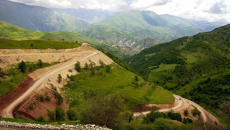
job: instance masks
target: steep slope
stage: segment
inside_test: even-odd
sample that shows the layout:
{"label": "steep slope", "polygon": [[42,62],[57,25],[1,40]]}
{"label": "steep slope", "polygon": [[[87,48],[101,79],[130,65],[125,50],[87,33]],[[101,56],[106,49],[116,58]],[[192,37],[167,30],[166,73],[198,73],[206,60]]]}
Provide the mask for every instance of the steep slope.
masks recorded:
{"label": "steep slope", "polygon": [[62,15],[50,9],[42,7],[36,6],[31,6],[19,3],[11,2],[7,0],[1,0],[0,3],[0,20],[3,20],[21,27],[32,30],[40,31],[44,31],[48,32],[53,31],[62,31],[66,30],[70,31],[76,29],[80,27],[86,26],[89,24],[79,19],[68,16]]}
{"label": "steep slope", "polygon": [[[80,34],[69,32],[45,32],[33,31],[21,28],[3,21],[0,21],[0,38],[16,40],[32,40],[30,39],[38,40],[42,40],[61,41],[72,41],[81,43],[86,42],[95,47],[95,48],[99,48],[112,53],[120,58],[124,58],[128,56],[128,53],[127,53],[121,50],[125,50],[123,49],[117,48],[120,47],[115,44],[115,45],[112,43],[99,42],[86,37]],[[2,39],[1,42],[2,43],[3,43]]]}
{"label": "steep slope", "polygon": [[144,50],[140,53],[134,56],[130,59],[128,61],[133,68],[144,76],[150,81],[152,81],[178,94],[182,95],[195,101],[213,110],[219,107],[219,104],[226,100],[229,100],[229,94],[230,94],[228,90],[230,86],[228,82],[230,73],[230,57],[229,53],[230,35],[230,25],[227,25],[214,30],[211,32],[198,34],[192,37],[184,37],[167,43],[163,43],[150,48]]}
{"label": "steep slope", "polygon": [[117,12],[113,12],[101,10],[87,9],[82,8],[76,9],[68,9],[54,8],[56,9],[52,9],[62,14],[66,14],[71,16],[76,17],[88,22],[89,23],[95,23],[105,19],[107,19],[115,15],[120,14]]}

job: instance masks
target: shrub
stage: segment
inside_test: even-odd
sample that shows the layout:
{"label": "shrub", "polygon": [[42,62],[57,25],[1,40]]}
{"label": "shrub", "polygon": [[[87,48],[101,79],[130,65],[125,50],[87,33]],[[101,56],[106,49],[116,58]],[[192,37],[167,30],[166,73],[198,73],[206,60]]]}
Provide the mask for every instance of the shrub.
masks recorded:
{"label": "shrub", "polygon": [[67,113],[69,120],[73,121],[76,120],[77,120],[77,113],[73,110],[69,109],[67,112]]}
{"label": "shrub", "polygon": [[62,77],[59,73],[58,75],[58,83],[61,83],[62,81]]}
{"label": "shrub", "polygon": [[35,104],[31,103],[30,102],[29,107],[32,111],[34,109],[34,105]]}
{"label": "shrub", "polygon": [[37,119],[38,122],[45,122],[45,118],[43,116],[39,116]]}
{"label": "shrub", "polygon": [[50,122],[51,121],[55,121],[55,116],[54,111],[48,110],[47,108],[47,114]]}
{"label": "shrub", "polygon": [[179,113],[175,113],[169,112],[167,115],[169,119],[176,120],[181,122],[182,120],[182,118],[180,114]]}
{"label": "shrub", "polygon": [[101,126],[106,126],[110,128],[113,128],[117,123],[119,115],[119,113],[123,111],[123,107],[122,105],[123,103],[121,98],[119,97],[121,96],[114,96],[110,97],[106,97],[108,98],[102,97],[96,97],[91,99],[89,103],[85,104],[85,106],[81,106],[82,110],[81,111],[81,117],[80,121],[85,124],[93,124]]}
{"label": "shrub", "polygon": [[63,103],[63,97],[57,92],[55,92],[55,96],[57,99],[58,100],[57,103],[59,105]]}
{"label": "shrub", "polygon": [[100,58],[99,63],[101,67],[102,68],[103,68],[105,64],[104,63]]}
{"label": "shrub", "polygon": [[200,116],[200,112],[201,113],[195,106],[193,110],[192,109],[192,113],[195,117],[196,115]]}
{"label": "shrub", "polygon": [[111,70],[111,68],[108,64],[105,69],[105,70],[108,74]]}
{"label": "shrub", "polygon": [[40,59],[39,59],[37,64],[39,64],[37,65],[41,67],[43,64],[42,60]]}
{"label": "shrub", "polygon": [[65,121],[65,110],[59,106],[56,106],[55,115],[56,113],[56,120],[59,121]]}
{"label": "shrub", "polygon": [[18,69],[20,69],[21,72],[25,73],[27,67],[25,62],[23,61],[19,64]]}
{"label": "shrub", "polygon": [[81,71],[80,62],[78,60],[77,63],[75,65],[75,70],[79,72]]}
{"label": "shrub", "polygon": [[89,67],[87,61],[84,66],[84,69],[88,69]]}
{"label": "shrub", "polygon": [[189,114],[188,110],[184,110],[184,115],[186,116],[190,115]]}
{"label": "shrub", "polygon": [[184,118],[183,121],[184,125],[185,124],[193,123],[193,120],[189,118]]}
{"label": "shrub", "polygon": [[50,98],[47,93],[46,93],[45,97],[47,101],[50,101]]}
{"label": "shrub", "polygon": [[158,118],[166,118],[166,114],[161,112],[153,111],[150,112],[152,113],[147,114],[146,117],[143,118],[143,123],[150,124],[154,122],[156,122],[154,121]]}

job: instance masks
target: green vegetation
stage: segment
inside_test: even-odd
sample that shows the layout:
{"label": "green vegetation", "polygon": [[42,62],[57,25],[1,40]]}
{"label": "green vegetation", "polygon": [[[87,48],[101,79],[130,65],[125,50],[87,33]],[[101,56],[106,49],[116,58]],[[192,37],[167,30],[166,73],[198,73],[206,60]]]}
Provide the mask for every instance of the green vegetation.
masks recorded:
{"label": "green vegetation", "polygon": [[55,115],[56,120],[59,121],[64,121],[65,119],[65,110],[59,106],[56,106]]}
{"label": "green vegetation", "polygon": [[[73,101],[78,100],[80,104],[86,100],[96,97],[100,95],[104,95],[107,96],[116,94],[121,95],[124,100],[125,98],[125,103],[129,109],[142,105],[146,104],[157,103],[174,103],[174,98],[171,93],[167,91],[160,87],[145,81],[139,77],[139,82],[135,81],[135,77],[136,75],[126,70],[121,67],[116,67],[114,64],[109,66],[113,69],[108,73],[102,73],[107,70],[104,68],[98,67],[87,70],[82,70],[81,74],[74,76],[73,81],[69,81],[69,83],[63,88],[65,91],[65,96],[69,101]],[[94,75],[91,74],[93,69]]]}
{"label": "green vegetation", "polygon": [[84,21],[77,18],[71,17],[67,15],[63,15],[56,12],[51,9],[42,7],[40,6],[35,6],[27,5],[19,3],[16,3],[3,0],[5,1],[0,1],[1,20],[7,21],[18,26],[33,30],[37,30],[46,32],[66,30],[64,31],[70,31],[76,29],[80,27],[86,26],[89,24],[88,23]]}
{"label": "green vegetation", "polygon": [[43,116],[39,116],[37,119],[38,122],[45,122],[45,118]]}
{"label": "green vegetation", "polygon": [[[49,48],[58,49],[73,48],[77,47],[81,45],[80,43],[88,43],[92,46],[99,49],[100,48],[104,49],[104,50],[114,54],[120,58],[126,58],[130,56],[126,53],[126,52],[114,47],[111,46],[115,45],[113,43],[103,42],[99,42],[86,37],[80,34],[69,32],[43,32],[27,30],[8,23],[3,21],[0,21],[0,37],[5,39],[0,39],[0,48],[3,49],[45,49]],[[24,41],[12,41],[14,40],[26,40]],[[10,40],[5,40],[7,39],[12,39]],[[62,40],[64,39],[65,41]]]}
{"label": "green vegetation", "polygon": [[193,110],[192,109],[192,114],[195,116],[200,116],[200,112],[201,113],[195,106]]}
{"label": "green vegetation", "polygon": [[184,115],[186,116],[190,115],[189,114],[188,110],[184,110]]}
{"label": "green vegetation", "polygon": [[63,97],[61,96],[62,95],[57,92],[55,92],[55,97],[57,100],[57,104],[59,105],[63,103]]}
{"label": "green vegetation", "polygon": [[228,81],[230,80],[230,57],[229,53],[230,35],[230,30],[229,32],[230,25],[226,25],[207,33],[201,33],[196,35],[192,37],[184,37],[167,43],[163,43],[147,49],[129,59],[125,60],[130,64],[130,66],[151,82],[153,82],[175,93],[185,97],[192,100],[206,108],[217,114],[217,109],[219,108],[219,104],[223,103],[225,101],[229,101],[230,97],[229,88],[230,85]]}
{"label": "green vegetation", "polygon": [[[54,49],[58,49],[75,48],[81,46],[81,44],[79,43],[63,41],[57,41],[41,40],[30,40],[18,41],[14,40],[2,39],[0,37],[0,43],[1,47],[0,48],[3,49],[47,49],[49,48]],[[33,46],[30,45],[33,44]]]}
{"label": "green vegetation", "polygon": [[77,117],[77,113],[75,111],[71,109],[70,108],[67,112],[68,119],[72,121],[74,121],[78,119]]}
{"label": "green vegetation", "polygon": [[59,73],[58,75],[58,83],[60,84],[62,81],[62,77]]}
{"label": "green vegetation", "polygon": [[29,107],[32,111],[33,110],[35,106],[33,105],[35,104],[31,103],[30,102]]}
{"label": "green vegetation", "polygon": [[78,60],[77,63],[75,65],[75,70],[79,72],[81,71],[80,62]]}
{"label": "green vegetation", "polygon": [[21,72],[25,73],[27,67],[25,62],[23,61],[19,64],[18,68]]}
{"label": "green vegetation", "polygon": [[0,96],[4,95],[9,92],[13,89],[18,86],[18,85],[27,75],[28,74],[33,71],[37,69],[49,66],[51,65],[47,63],[43,63],[41,66],[36,63],[25,62],[26,66],[27,66],[24,73],[20,72],[18,68],[19,64],[17,65],[13,65],[3,69],[0,69]]}

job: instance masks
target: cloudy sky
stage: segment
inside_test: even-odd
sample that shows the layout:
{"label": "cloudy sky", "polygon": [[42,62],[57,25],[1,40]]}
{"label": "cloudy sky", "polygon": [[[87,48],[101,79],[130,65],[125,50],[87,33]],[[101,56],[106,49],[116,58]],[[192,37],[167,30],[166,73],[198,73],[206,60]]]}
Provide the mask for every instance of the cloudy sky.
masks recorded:
{"label": "cloudy sky", "polygon": [[23,3],[30,5],[37,5],[46,7],[59,8],[78,8],[95,9],[99,9],[113,11],[121,11],[134,10],[153,11],[159,14],[169,14],[197,20],[218,21],[224,22],[222,21],[230,22],[230,0],[9,0],[11,1]]}

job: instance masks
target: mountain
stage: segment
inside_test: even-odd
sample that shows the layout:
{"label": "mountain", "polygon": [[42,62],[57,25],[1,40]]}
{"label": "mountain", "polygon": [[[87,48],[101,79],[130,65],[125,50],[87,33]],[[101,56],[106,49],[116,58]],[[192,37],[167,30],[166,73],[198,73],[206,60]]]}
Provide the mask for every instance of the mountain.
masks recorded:
{"label": "mountain", "polygon": [[64,15],[68,15],[79,18],[85,21],[86,21],[91,24],[94,23],[98,22],[102,20],[107,19],[114,16],[115,15],[119,14],[119,12],[113,12],[101,10],[89,9],[80,8],[78,9],[67,9],[57,8],[52,9],[55,10],[55,11],[60,13]]}
{"label": "mountain", "polygon": [[129,57],[129,54],[121,49],[120,47],[115,44],[103,42],[99,42],[95,40],[93,40],[80,34],[69,32],[44,32],[28,30],[11,24],[4,21],[0,21],[0,38],[16,40],[42,40],[61,41],[71,41],[83,43],[85,42],[96,48],[102,49],[111,53],[119,57],[120,58],[125,58]]}
{"label": "mountain", "polygon": [[[75,31],[79,33],[96,40],[103,41],[112,42],[133,48],[132,45],[138,42],[142,39],[148,37],[148,38],[152,38],[160,42],[170,41],[177,38],[184,36],[188,36],[196,34],[202,31],[190,25],[178,24],[180,25],[175,25],[164,19],[164,18],[157,14],[153,12],[147,11],[138,11],[132,10],[117,15],[89,26],[77,30]],[[140,49],[136,50],[140,51]]]}
{"label": "mountain", "polygon": [[230,97],[229,95],[230,93],[229,89],[230,85],[228,81],[230,80],[230,56],[229,52],[230,48],[230,25],[227,25],[216,29],[210,32],[204,33],[200,33],[194,36],[185,37],[165,43],[160,44],[144,50],[127,60],[127,63],[130,63],[130,66],[149,80],[170,90],[178,94],[188,98],[216,112],[216,109],[219,108],[219,104],[223,103],[225,101],[229,101]]}
{"label": "mountain", "polygon": [[6,21],[10,23],[18,26],[24,28],[37,31],[43,31],[47,32],[56,31],[66,31],[66,30],[70,31],[76,29],[80,27],[86,26],[89,24],[88,23],[79,19],[65,15],[62,15],[50,9],[42,7],[36,6],[31,6],[19,3],[12,2],[5,0],[1,0],[0,3],[0,20]]}

